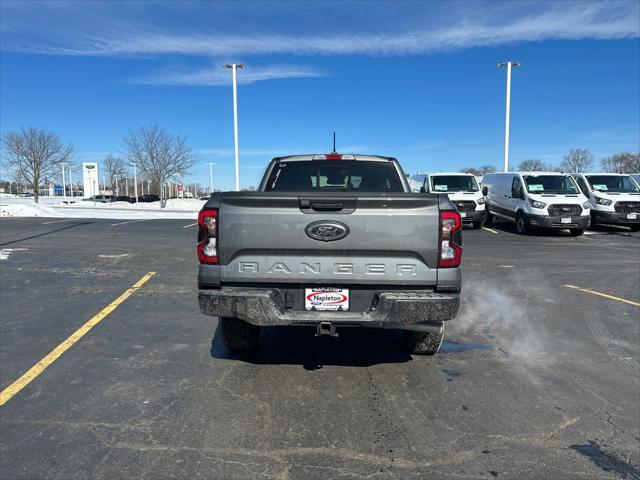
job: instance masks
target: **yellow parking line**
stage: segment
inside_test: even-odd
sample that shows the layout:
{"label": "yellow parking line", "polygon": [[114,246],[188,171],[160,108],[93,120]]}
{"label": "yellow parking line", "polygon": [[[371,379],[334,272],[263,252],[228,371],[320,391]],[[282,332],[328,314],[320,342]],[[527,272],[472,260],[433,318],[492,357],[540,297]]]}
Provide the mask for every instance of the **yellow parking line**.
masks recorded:
{"label": "yellow parking line", "polygon": [[635,306],[640,307],[640,303],[628,300],[618,297],[614,296],[604,293],[588,289],[581,288],[576,286],[567,284],[563,286],[570,288],[583,292],[592,294],[606,298],[618,301]]}
{"label": "yellow parking line", "polygon": [[498,231],[492,229],[487,227],[482,227],[482,229],[490,232],[496,234],[498,234]]}
{"label": "yellow parking line", "polygon": [[36,378],[49,366],[77,342],[87,333],[148,281],[157,272],[148,272],[130,288],[123,293],[97,314],[83,325],[30,369],[0,393],[0,408],[4,404]]}
{"label": "yellow parking line", "polygon": [[189,225],[185,225],[181,228],[187,228],[192,227],[198,225],[197,221],[196,223],[188,224]]}

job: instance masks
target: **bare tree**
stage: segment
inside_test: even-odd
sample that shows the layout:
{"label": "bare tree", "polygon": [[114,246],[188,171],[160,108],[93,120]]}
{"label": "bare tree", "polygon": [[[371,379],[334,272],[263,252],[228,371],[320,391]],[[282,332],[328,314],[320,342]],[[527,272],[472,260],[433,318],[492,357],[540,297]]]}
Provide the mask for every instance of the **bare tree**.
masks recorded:
{"label": "bare tree", "polygon": [[39,202],[39,187],[41,180],[49,176],[57,175],[62,163],[68,163],[72,161],[73,148],[71,144],[64,145],[59,137],[54,133],[46,130],[33,127],[27,127],[18,131],[6,133],[2,139],[2,148],[7,166],[15,170],[16,174],[25,179],[33,187],[35,203]]}
{"label": "bare tree", "polygon": [[107,177],[110,185],[113,189],[116,179],[116,177],[123,178],[125,174],[125,163],[121,158],[108,154],[102,161],[103,170]]}
{"label": "bare tree", "polygon": [[477,176],[481,176],[485,174],[486,173],[494,173],[496,172],[496,168],[494,166],[490,165],[485,165],[477,168],[475,167],[471,167],[463,168],[460,172],[466,173],[470,173]]}
{"label": "bare tree", "polygon": [[580,148],[572,149],[563,158],[563,160],[559,166],[561,170],[565,172],[576,173],[586,172],[590,170],[593,164],[593,154],[588,150]]}
{"label": "bare tree", "polygon": [[519,171],[548,171],[553,170],[551,166],[538,159],[530,159],[522,161],[518,166],[517,169]]}
{"label": "bare tree", "polygon": [[640,173],[640,153],[623,152],[601,159],[601,166],[604,171],[612,173]]}
{"label": "bare tree", "polygon": [[[136,163],[142,175],[150,179],[152,183],[162,186],[166,179],[176,176],[184,176],[193,165],[195,160],[194,155],[184,136],[172,136],[165,130],[157,126],[141,127],[130,133],[124,140],[127,151],[127,158],[130,163]],[[163,200],[163,189],[160,188],[160,196]]]}

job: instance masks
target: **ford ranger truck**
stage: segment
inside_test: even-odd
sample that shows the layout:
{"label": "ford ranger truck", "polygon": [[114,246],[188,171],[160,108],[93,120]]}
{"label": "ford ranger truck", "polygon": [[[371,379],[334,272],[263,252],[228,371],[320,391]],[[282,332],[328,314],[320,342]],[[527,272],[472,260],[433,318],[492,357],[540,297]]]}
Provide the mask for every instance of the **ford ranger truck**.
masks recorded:
{"label": "ford ranger truck", "polygon": [[427,193],[412,193],[396,158],[365,155],[343,155],[334,153],[281,157],[271,160],[257,191],[214,193],[199,213],[197,251],[200,264],[198,276],[200,310],[205,314],[218,317],[221,336],[230,350],[246,350],[258,346],[261,328],[271,326],[313,326],[317,335],[338,335],[337,330],[348,327],[364,327],[403,330],[408,352],[416,354],[436,354],[443,340],[445,322],[455,317],[459,307],[461,283],[461,216],[447,196]]}

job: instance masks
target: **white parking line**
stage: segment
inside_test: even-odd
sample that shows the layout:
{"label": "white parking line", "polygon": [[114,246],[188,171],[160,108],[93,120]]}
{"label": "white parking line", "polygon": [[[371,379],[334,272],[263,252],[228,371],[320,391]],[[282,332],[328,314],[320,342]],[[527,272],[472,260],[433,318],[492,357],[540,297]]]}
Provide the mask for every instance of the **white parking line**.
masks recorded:
{"label": "white parking line", "polygon": [[75,221],[75,219],[66,219],[64,220],[59,220],[55,221],[43,222],[42,225],[52,224],[57,223],[61,223],[66,222]]}
{"label": "white parking line", "polygon": [[498,232],[497,231],[490,228],[484,227],[482,227],[482,229],[490,232],[494,234],[498,234]]}
{"label": "white parking line", "polygon": [[185,225],[181,228],[187,228],[192,227],[198,225],[197,221],[196,223],[188,224],[189,225]]}
{"label": "white parking line", "polygon": [[146,220],[131,220],[129,221],[121,222],[113,224],[111,224],[112,227],[115,226],[121,225],[138,222],[142,222]]}

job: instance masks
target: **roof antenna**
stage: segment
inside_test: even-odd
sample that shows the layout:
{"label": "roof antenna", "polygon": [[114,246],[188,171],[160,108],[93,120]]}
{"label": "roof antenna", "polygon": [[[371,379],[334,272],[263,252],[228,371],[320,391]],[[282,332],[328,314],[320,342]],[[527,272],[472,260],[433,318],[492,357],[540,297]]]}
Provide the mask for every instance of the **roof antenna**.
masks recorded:
{"label": "roof antenna", "polygon": [[336,148],[336,133],[334,130],[333,135],[333,149],[331,153],[337,153]]}

